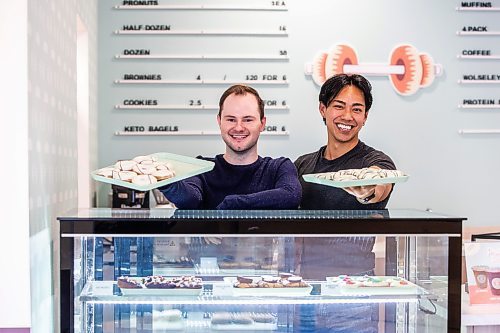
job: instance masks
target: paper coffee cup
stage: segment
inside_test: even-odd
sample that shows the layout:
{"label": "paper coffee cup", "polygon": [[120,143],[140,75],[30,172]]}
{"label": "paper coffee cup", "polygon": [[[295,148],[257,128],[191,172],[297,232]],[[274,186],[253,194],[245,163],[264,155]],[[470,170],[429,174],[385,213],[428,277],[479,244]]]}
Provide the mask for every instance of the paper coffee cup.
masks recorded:
{"label": "paper coffee cup", "polygon": [[493,267],[495,268],[490,268],[487,270],[488,278],[488,282],[490,286],[490,290],[493,295],[500,295],[500,267]]}
{"label": "paper coffee cup", "polygon": [[487,266],[474,266],[473,265],[472,270],[474,274],[476,285],[481,289],[486,289],[488,285],[488,274],[487,272],[489,267]]}

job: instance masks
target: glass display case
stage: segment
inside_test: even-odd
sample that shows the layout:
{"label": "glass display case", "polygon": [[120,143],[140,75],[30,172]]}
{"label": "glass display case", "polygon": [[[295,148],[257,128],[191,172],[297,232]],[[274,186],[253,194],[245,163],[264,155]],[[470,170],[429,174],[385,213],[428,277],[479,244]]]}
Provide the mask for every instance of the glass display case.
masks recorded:
{"label": "glass display case", "polygon": [[88,209],[70,212],[60,218],[61,332],[310,332],[460,332],[462,218],[414,210],[344,211],[199,211],[159,209]]}

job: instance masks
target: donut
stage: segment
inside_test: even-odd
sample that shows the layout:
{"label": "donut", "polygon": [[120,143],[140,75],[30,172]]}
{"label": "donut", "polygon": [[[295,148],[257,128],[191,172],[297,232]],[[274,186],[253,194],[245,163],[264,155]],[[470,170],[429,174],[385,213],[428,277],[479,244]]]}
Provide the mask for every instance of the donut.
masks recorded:
{"label": "donut", "polygon": [[130,160],[121,160],[115,163],[115,168],[124,171],[131,171],[136,164],[138,164],[134,161]]}
{"label": "donut", "polygon": [[167,162],[155,162],[154,165],[155,166],[157,170],[161,170],[165,169],[167,170],[174,171],[174,169],[171,163]]}
{"label": "donut", "polygon": [[141,155],[133,158],[133,161],[137,162],[135,163],[147,164],[151,164],[156,161],[157,161],[157,158],[155,156],[145,155]]}
{"label": "donut", "polygon": [[434,61],[432,57],[428,54],[426,53],[420,53],[420,61],[421,59],[423,73],[422,74],[422,78],[420,83],[420,87],[424,88],[430,86],[433,82],[435,78],[434,65]]}
{"label": "donut", "polygon": [[401,177],[405,175],[402,171],[398,170],[392,170],[372,168],[364,168],[360,169],[352,169],[340,170],[336,172],[322,173],[315,174],[316,178],[337,181],[345,181],[365,179],[377,179],[391,177]]}
{"label": "donut", "polygon": [[326,81],[325,70],[325,64],[328,54],[324,52],[319,52],[315,57],[313,61],[312,68],[312,76],[313,80],[316,84],[320,86]]}
{"label": "donut", "polygon": [[143,175],[150,175],[157,170],[156,169],[154,166],[145,164],[135,164],[132,170],[138,174]]}
{"label": "donut", "polygon": [[171,171],[166,169],[163,169],[159,170],[155,170],[152,174],[153,176],[157,178],[158,182],[159,181],[167,179],[174,177],[175,174]]}
{"label": "donut", "polygon": [[116,179],[124,181],[131,182],[134,177],[138,174],[132,171],[114,171],[113,174],[113,179]]}
{"label": "donut", "polygon": [[358,61],[357,56],[353,48],[347,45],[340,44],[333,47],[329,52],[327,58],[325,62],[325,75],[327,79],[337,74],[344,73],[344,65],[357,65]]}
{"label": "donut", "polygon": [[111,167],[107,167],[105,168],[104,168],[97,170],[96,174],[104,177],[111,178],[113,177],[113,171],[119,171],[118,169]]}
{"label": "donut", "polygon": [[378,172],[370,172],[365,174],[364,173],[363,177],[359,177],[358,179],[375,179],[382,178],[382,175]]}
{"label": "donut", "polygon": [[405,70],[404,74],[390,74],[390,80],[393,87],[400,95],[407,96],[411,95],[417,92],[422,81],[423,69],[422,62],[417,50],[412,45],[399,45],[391,52],[390,65],[404,66]]}
{"label": "donut", "polygon": [[138,175],[132,178],[132,183],[138,185],[142,186],[147,185],[153,184],[157,183],[157,179],[153,176],[151,175]]}

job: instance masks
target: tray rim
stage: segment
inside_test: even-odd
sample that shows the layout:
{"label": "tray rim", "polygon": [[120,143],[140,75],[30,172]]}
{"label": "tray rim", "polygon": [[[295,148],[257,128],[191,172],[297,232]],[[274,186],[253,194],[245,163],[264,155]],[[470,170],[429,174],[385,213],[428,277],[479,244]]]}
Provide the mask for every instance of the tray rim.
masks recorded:
{"label": "tray rim", "polygon": [[376,185],[392,183],[400,183],[405,182],[409,179],[409,175],[406,175],[398,177],[390,177],[370,179],[347,180],[345,181],[337,181],[325,179],[321,179],[316,177],[317,173],[315,174],[305,174],[301,177],[307,182],[339,188],[344,188],[348,187],[361,186]]}
{"label": "tray rim", "polygon": [[[338,289],[340,294],[345,295],[372,295],[376,296],[387,295],[417,295],[422,288],[410,281],[404,278],[396,277],[403,280],[408,283],[406,286],[392,287],[379,286],[379,287],[372,286],[366,287],[367,286],[355,287],[347,287],[338,283]],[[336,284],[327,280],[337,276],[327,276],[325,279],[327,284],[335,285]],[[372,276],[383,279],[388,279],[395,278],[395,276]],[[358,276],[350,276],[355,278]]]}
{"label": "tray rim", "polygon": [[119,288],[123,296],[198,296],[202,294],[204,288],[197,288],[199,289],[191,288],[193,289],[185,288],[127,288]]}
{"label": "tray rim", "polygon": [[143,156],[155,156],[159,159],[166,160],[168,159],[199,166],[200,168],[194,171],[188,172],[182,175],[177,176],[151,184],[143,186],[120,180],[97,175],[98,171],[104,168],[115,166],[113,165],[107,166],[91,171],[91,177],[95,180],[101,182],[124,187],[139,191],[149,191],[154,189],[160,187],[183,180],[187,178],[201,174],[212,170],[215,164],[214,162],[182,155],[164,152],[151,153]]}
{"label": "tray rim", "polygon": [[[234,287],[232,288],[233,296],[241,296],[246,297],[250,296],[255,297],[265,296],[278,297],[289,297],[306,296],[310,294],[313,288],[309,283],[307,287],[294,287],[272,288],[240,288]],[[251,291],[258,291],[252,295]],[[285,292],[288,291],[289,293]]]}

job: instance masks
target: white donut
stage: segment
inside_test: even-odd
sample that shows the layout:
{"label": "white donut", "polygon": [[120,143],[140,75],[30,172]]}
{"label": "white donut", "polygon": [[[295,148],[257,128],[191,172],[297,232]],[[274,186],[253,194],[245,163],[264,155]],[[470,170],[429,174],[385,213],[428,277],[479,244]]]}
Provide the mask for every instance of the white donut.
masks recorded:
{"label": "white donut", "polygon": [[174,169],[171,163],[169,162],[156,162],[156,167],[158,170],[162,170],[164,169],[174,171]]}
{"label": "white donut", "polygon": [[135,163],[148,164],[152,164],[152,163],[157,161],[157,157],[149,155],[141,155],[133,158],[133,161],[137,162]]}
{"label": "white donut", "polygon": [[144,164],[136,164],[133,168],[132,170],[138,174],[150,175],[151,174],[155,171],[156,171],[156,168],[151,164],[152,165]]}
{"label": "white donut", "polygon": [[163,180],[171,178],[175,176],[174,172],[173,172],[170,170],[165,169],[161,169],[153,172],[152,175],[158,179],[156,180]]}
{"label": "white donut", "polygon": [[363,178],[360,179],[374,179],[383,178],[378,172],[375,172],[371,173],[366,173]]}
{"label": "white donut", "polygon": [[384,170],[386,174],[386,177],[402,177],[404,175],[402,171],[398,170]]}
{"label": "white donut", "polygon": [[104,177],[111,178],[112,178],[114,169],[115,170],[119,170],[112,167],[107,167],[100,169],[96,171],[96,174]]}
{"label": "white donut", "polygon": [[157,179],[154,176],[150,175],[137,175],[132,179],[132,183],[138,185],[142,186],[144,185],[148,185],[152,184],[157,183]]}
{"label": "white donut", "polygon": [[113,173],[113,177],[114,179],[118,179],[124,181],[131,182],[134,177],[138,175],[135,172],[131,171],[116,171],[114,172]]}
{"label": "white donut", "polygon": [[149,165],[153,166],[154,162],[155,163],[152,159],[150,160],[144,160],[141,162],[140,163],[140,164],[145,165]]}
{"label": "white donut", "polygon": [[137,163],[131,160],[121,160],[117,162],[116,161],[115,168],[118,169],[119,169],[123,171],[131,171],[133,168]]}

